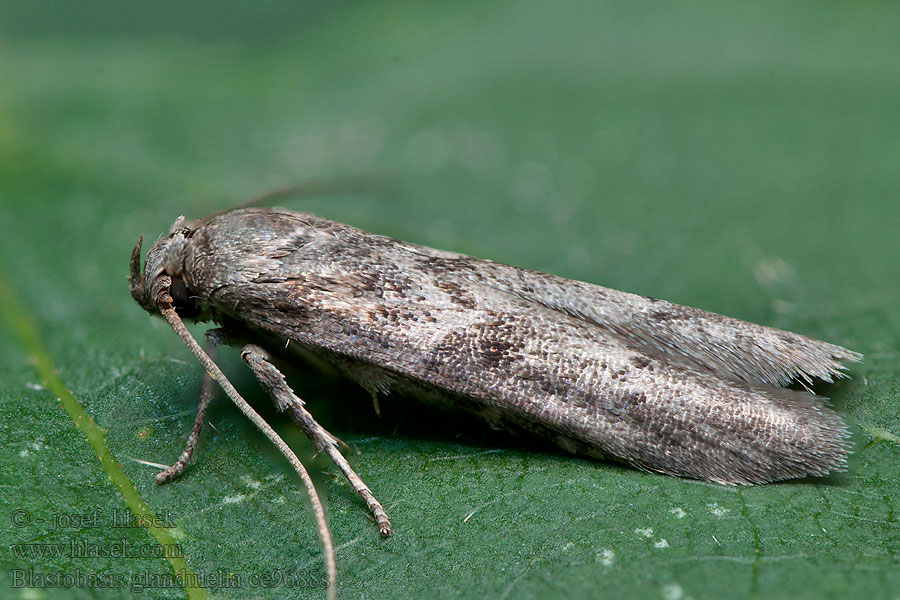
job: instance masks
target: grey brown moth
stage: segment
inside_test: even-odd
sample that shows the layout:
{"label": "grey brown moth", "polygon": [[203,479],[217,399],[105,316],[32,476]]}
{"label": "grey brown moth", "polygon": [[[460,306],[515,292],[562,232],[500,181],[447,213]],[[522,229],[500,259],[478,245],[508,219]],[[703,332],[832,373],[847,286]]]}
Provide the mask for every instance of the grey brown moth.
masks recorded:
{"label": "grey brown moth", "polygon": [[[182,217],[151,248],[140,271],[141,239],[132,252],[130,281],[132,297],[147,311],[164,316],[206,368],[197,417],[186,448],[176,463],[157,477],[162,483],[178,475],[192,455],[215,381],[281,450],[306,482],[322,533],[332,593],[335,574],[333,549],[321,506],[302,464],[280,438],[239,395],[209,355],[218,343],[245,344],[242,356],[277,403],[338,466],[366,502],[384,536],[392,530],[384,510],[341,454],[336,439],[320,426],[286,384],[265,348],[305,359],[312,356],[331,363],[376,396],[393,390],[452,403],[498,424],[546,436],[568,451],[621,461],[644,470],[729,484],[747,484],[826,474],[843,468],[849,450],[845,423],[820,397],[780,386],[842,377],[845,361],[858,361],[862,356],[837,345],[684,306],[375,235],[309,214],[273,208],[241,208],[188,223]],[[182,318],[219,324],[208,336],[207,354],[184,327]]]}

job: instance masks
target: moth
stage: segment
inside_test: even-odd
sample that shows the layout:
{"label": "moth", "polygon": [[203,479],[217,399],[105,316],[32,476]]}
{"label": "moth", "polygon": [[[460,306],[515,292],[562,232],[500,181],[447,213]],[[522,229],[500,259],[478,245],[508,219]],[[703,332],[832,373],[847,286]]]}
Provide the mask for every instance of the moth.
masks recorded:
{"label": "moth", "polygon": [[[306,471],[292,451],[238,393],[215,363],[216,344],[243,344],[242,357],[276,402],[338,467],[367,504],[383,536],[392,530],[384,509],[341,454],[338,440],[322,428],[287,385],[272,356],[329,362],[376,397],[394,390],[467,409],[495,424],[545,436],[569,452],[618,460],[643,470],[728,484],[749,484],[820,475],[844,468],[849,448],[845,423],[819,396],[783,387],[795,381],[807,388],[815,378],[830,382],[844,374],[845,364],[862,356],[838,345],[664,301],[375,235],[309,214],[274,208],[240,208],[188,223],[182,216],[150,249],[141,272],[141,238],[133,248],[129,281],[133,298],[148,312],[162,315],[206,368],[196,420],[186,447],[176,463],[158,475],[160,483],[178,476],[192,456],[216,382],[288,458],[308,488],[323,541],[331,594],[336,576],[333,546],[321,506]],[[204,351],[185,327],[182,319],[215,322]]]}

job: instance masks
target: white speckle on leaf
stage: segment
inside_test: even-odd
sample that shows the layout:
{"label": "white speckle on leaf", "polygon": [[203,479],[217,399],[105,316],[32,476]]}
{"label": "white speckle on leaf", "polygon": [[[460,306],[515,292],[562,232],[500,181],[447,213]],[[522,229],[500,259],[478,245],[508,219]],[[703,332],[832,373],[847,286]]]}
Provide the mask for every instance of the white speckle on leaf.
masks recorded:
{"label": "white speckle on leaf", "polygon": [[712,512],[712,514],[718,517],[721,517],[730,512],[730,509],[725,508],[721,506],[717,503],[710,503],[712,504],[707,504],[707,508]]}
{"label": "white speckle on leaf", "polygon": [[25,588],[19,597],[23,600],[44,600],[46,597],[42,591],[38,588]]}
{"label": "white speckle on leaf", "polygon": [[679,584],[675,583],[671,583],[663,586],[662,589],[662,598],[665,600],[680,600],[683,596],[683,589]]}
{"label": "white speckle on leaf", "polygon": [[675,515],[677,519],[682,519],[685,515],[686,517],[686,513],[682,508],[678,507],[675,507],[669,511],[670,513]]}
{"label": "white speckle on leaf", "polygon": [[649,528],[643,529],[638,528],[634,530],[635,533],[642,536],[646,538],[650,538],[653,534],[653,528]]}
{"label": "white speckle on leaf", "polygon": [[241,479],[242,483],[248,487],[248,488],[256,490],[260,488],[262,484],[261,482],[253,478],[248,475],[242,475],[240,479]]}
{"label": "white speckle on leaf", "polygon": [[654,544],[655,548],[661,549],[668,548],[669,544],[665,538],[661,538]]}
{"label": "white speckle on leaf", "polygon": [[23,449],[18,452],[19,457],[23,457],[23,458],[29,455],[30,453],[28,449]]}
{"label": "white speckle on leaf", "polygon": [[25,386],[34,391],[41,391],[45,389],[42,385],[34,383],[27,383]]}
{"label": "white speckle on leaf", "polygon": [[780,314],[788,314],[794,312],[795,308],[795,305],[789,302],[779,299],[774,299],[771,303],[772,309],[776,312]]}
{"label": "white speckle on leaf", "polygon": [[613,550],[605,549],[597,553],[597,559],[602,565],[606,566],[610,566],[614,563],[615,554]]}
{"label": "white speckle on leaf", "polygon": [[761,286],[768,287],[789,282],[794,278],[794,270],[789,264],[779,257],[760,260],[754,267],[754,275],[758,282]]}
{"label": "white speckle on leaf", "polygon": [[245,495],[240,493],[234,496],[224,497],[222,503],[225,504],[233,504],[242,502],[248,497]]}

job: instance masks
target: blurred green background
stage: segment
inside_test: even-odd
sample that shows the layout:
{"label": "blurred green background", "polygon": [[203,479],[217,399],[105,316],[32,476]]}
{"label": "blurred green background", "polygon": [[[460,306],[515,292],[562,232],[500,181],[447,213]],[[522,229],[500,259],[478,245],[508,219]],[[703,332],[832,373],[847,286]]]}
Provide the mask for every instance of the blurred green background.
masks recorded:
{"label": "blurred green background", "polygon": [[[619,466],[574,458],[528,440],[512,438],[464,416],[446,416],[401,397],[382,398],[380,419],[363,391],[339,379],[298,369],[290,380],[322,424],[356,448],[349,460],[390,512],[396,534],[382,541],[359,500],[268,401],[230,350],[222,360],[237,385],[310,464],[331,516],[342,597],[894,598],[900,582],[900,526],[897,522],[900,392],[897,254],[900,217],[900,10],[895,2],[694,3],[558,2],[98,2],[5,2],[0,2],[0,518],[0,585],[11,598],[114,598],[138,593],[115,585],[89,587],[74,576],[96,574],[156,583],[146,597],[184,598],[190,586],[158,580],[183,566],[207,579],[192,597],[323,597],[321,554],[305,496],[277,452],[223,399],[214,404],[196,459],[178,482],[158,488],[145,461],[169,463],[177,457],[192,422],[200,369],[174,335],[130,300],[125,279],[129,252],[139,233],[153,240],[180,214],[195,218],[281,185],[326,177],[391,174],[391,190],[336,198],[305,198],[289,205],[375,232],[653,296],[819,337],[866,353],[849,380],[821,388],[852,422],[856,449],[849,472],[831,478],[738,489],[645,474]],[[122,489],[171,522],[166,530],[184,554],[183,563],[154,557],[155,540],[143,529],[109,527],[70,518],[95,510],[107,520],[124,508]],[[99,549],[90,557],[64,548],[73,542]],[[270,575],[269,587],[248,582],[253,574]],[[124,539],[132,554],[108,550]]]}

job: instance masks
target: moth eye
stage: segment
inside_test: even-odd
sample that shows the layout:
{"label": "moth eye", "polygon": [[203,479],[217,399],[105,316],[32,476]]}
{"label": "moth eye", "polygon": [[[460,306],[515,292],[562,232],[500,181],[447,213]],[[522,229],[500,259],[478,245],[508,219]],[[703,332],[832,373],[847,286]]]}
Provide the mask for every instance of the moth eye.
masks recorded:
{"label": "moth eye", "polygon": [[182,278],[177,276],[171,278],[171,282],[169,290],[170,296],[172,297],[175,310],[182,318],[192,318],[198,316],[200,311],[197,299],[188,288]]}

